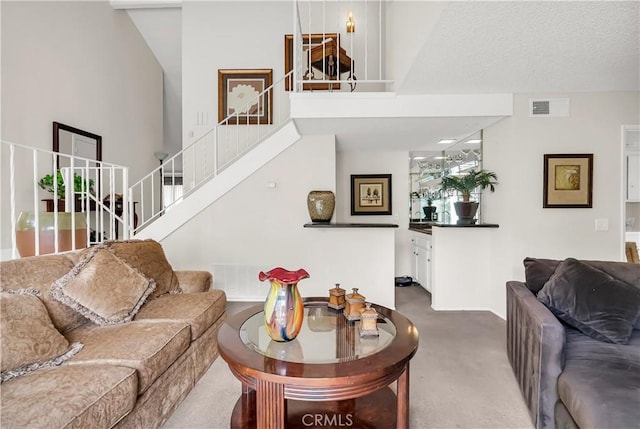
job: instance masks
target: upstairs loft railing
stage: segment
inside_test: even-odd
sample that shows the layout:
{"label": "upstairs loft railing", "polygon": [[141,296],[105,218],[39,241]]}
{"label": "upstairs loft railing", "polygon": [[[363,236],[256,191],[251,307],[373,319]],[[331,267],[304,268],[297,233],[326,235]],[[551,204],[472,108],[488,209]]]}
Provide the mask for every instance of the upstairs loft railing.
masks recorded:
{"label": "upstairs loft railing", "polygon": [[383,19],[385,12],[383,8],[384,0],[362,0],[355,2],[304,0],[295,0],[293,4],[294,30],[293,37],[294,91],[312,90],[341,91],[385,91],[386,85],[394,81],[385,79],[384,62],[384,37]]}
{"label": "upstairs loft railing", "polygon": [[[87,159],[10,142],[1,141],[3,194],[8,191],[10,198],[3,198],[2,210],[3,220],[2,229],[11,228],[11,258],[22,256],[18,250],[19,240],[23,251],[28,248],[27,253],[36,255],[74,250],[102,242],[108,239],[129,239],[130,225],[134,223],[135,212],[129,209],[128,188],[128,168],[119,165]],[[42,190],[39,184],[48,174],[51,180],[42,183],[48,190]],[[6,242],[1,246],[6,249]],[[3,233],[3,237],[10,236]]]}
{"label": "upstairs loft railing", "polygon": [[[197,138],[179,152],[167,159],[163,163],[129,188],[129,201],[140,201],[140,220],[133,230],[134,234],[155,220],[192,193],[205,182],[213,178],[263,140],[277,131],[290,119],[289,101],[285,92],[285,83],[290,81],[293,70],[257,95],[252,98],[243,106]],[[181,177],[181,195],[176,194],[177,177]],[[162,186],[169,190],[172,194],[161,191]]]}

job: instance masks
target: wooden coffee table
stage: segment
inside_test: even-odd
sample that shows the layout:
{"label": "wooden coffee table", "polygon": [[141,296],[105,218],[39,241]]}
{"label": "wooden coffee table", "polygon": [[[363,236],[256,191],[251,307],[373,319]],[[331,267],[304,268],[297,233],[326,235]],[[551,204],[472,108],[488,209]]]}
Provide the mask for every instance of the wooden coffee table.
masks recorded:
{"label": "wooden coffee table", "polygon": [[[373,306],[379,313],[378,326],[381,334],[377,337],[359,337],[358,322],[350,322],[338,311],[328,308],[326,298],[306,298],[305,303],[305,316],[302,330],[294,341],[283,343],[272,341],[266,332],[263,321],[263,305],[257,305],[230,317],[221,328],[217,336],[220,353],[232,372],[242,383],[242,393],[234,408],[231,420],[231,428],[256,428],[263,429],[325,427],[408,428],[409,408],[409,362],[418,349],[418,331],[408,319],[396,312],[381,306]],[[388,386],[397,380],[397,396]]]}

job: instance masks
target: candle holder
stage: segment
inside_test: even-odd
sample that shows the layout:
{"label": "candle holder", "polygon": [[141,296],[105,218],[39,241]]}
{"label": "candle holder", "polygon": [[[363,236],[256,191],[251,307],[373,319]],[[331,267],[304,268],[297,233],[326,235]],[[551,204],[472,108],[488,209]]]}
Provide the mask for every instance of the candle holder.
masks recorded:
{"label": "candle holder", "polygon": [[328,307],[336,310],[340,310],[345,308],[345,297],[346,291],[340,287],[340,283],[336,283],[334,288],[330,289],[329,292],[330,295],[329,300]]}
{"label": "candle holder", "polygon": [[366,300],[364,296],[358,293],[358,288],[353,288],[351,294],[346,294],[346,300],[344,312],[345,317],[350,321],[359,320],[361,316],[360,311],[364,306],[365,300]]}
{"label": "candle holder", "polygon": [[360,337],[371,336],[379,336],[379,332],[377,326],[377,320],[378,314],[376,310],[371,307],[371,303],[367,302],[365,307],[360,310],[361,314],[360,323]]}

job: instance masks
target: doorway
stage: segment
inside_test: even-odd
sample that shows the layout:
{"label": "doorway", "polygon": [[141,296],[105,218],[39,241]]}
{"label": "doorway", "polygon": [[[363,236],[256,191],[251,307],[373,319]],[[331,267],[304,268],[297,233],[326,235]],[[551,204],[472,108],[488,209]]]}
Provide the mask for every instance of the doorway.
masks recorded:
{"label": "doorway", "polygon": [[[640,248],[640,125],[626,125],[622,127],[622,149],[623,197],[622,218],[623,232],[622,261],[628,261],[627,248],[631,247],[636,249]],[[635,246],[626,244],[635,242]]]}

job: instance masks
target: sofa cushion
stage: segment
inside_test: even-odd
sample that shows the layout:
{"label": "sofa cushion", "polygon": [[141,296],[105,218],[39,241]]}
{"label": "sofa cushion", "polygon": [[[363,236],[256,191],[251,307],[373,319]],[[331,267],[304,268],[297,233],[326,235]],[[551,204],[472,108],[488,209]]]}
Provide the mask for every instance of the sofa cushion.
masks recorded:
{"label": "sofa cushion", "polygon": [[167,293],[179,293],[180,290],[177,277],[166,257],[162,246],[156,241],[150,239],[148,240],[108,241],[104,244],[116,255],[137,269],[147,277],[155,280],[156,284],[156,288],[150,296],[154,298]]}
{"label": "sofa cushion", "polygon": [[136,320],[153,319],[166,319],[183,321],[189,324],[191,329],[191,341],[198,338],[219,318],[224,314],[226,305],[226,294],[221,290],[215,290],[206,292],[162,296],[146,304],[136,316]]}
{"label": "sofa cushion", "polygon": [[3,383],[13,378],[44,367],[59,365],[76,353],[82,347],[76,344],[71,349],[68,340],[56,330],[44,305],[35,294],[37,290],[26,290],[13,293],[5,292],[0,293],[0,342],[1,352],[0,357],[1,372],[0,379]]}
{"label": "sofa cushion", "polygon": [[597,340],[614,343],[625,344],[628,340],[632,331],[634,322],[640,317],[640,289],[614,278],[610,275],[591,266],[571,258],[567,258],[557,268],[552,276],[538,294],[538,299],[544,304],[561,320]]}
{"label": "sofa cushion", "polygon": [[15,290],[27,287],[36,289],[41,292],[40,298],[46,307],[54,326],[63,334],[68,331],[89,322],[85,317],[53,298],[50,288],[52,283],[70,271],[74,265],[74,261],[68,257],[79,252],[65,254],[36,256],[0,262],[0,285],[2,290]]}
{"label": "sofa cushion", "polygon": [[116,325],[101,326],[93,325],[86,325],[71,331],[66,336],[71,341],[84,342],[85,348],[72,359],[68,361],[68,365],[101,364],[107,364],[125,366],[136,369],[138,373],[138,394],[142,393],[186,350],[190,343],[190,329],[187,323],[176,321],[161,321],[145,320]]}
{"label": "sofa cushion", "polygon": [[604,343],[593,339],[573,329],[567,329],[565,352],[565,367],[558,380],[558,392],[560,398],[579,427],[608,428],[627,428],[638,427],[640,420],[640,331],[634,330],[628,344],[624,345]]}
{"label": "sofa cushion", "polygon": [[93,322],[101,325],[116,324],[131,321],[145,301],[155,288],[155,281],[147,278],[134,268],[102,246],[96,246],[91,248],[71,271],[54,283],[51,288],[54,297],[83,315]]}
{"label": "sofa cushion", "polygon": [[57,368],[44,369],[4,383],[1,390],[2,422],[3,428],[80,428],[111,428],[132,410],[136,402],[137,386],[136,371],[130,368],[118,366],[69,366],[65,365]]}

